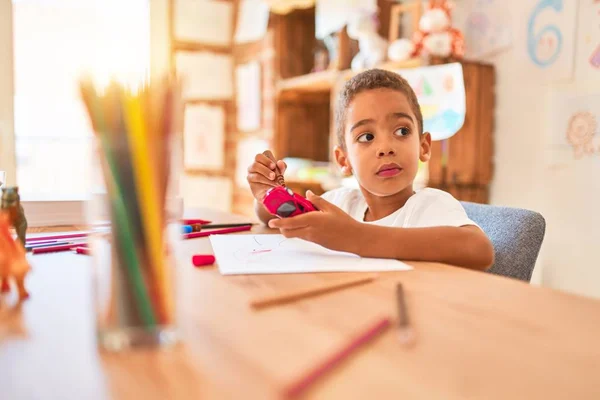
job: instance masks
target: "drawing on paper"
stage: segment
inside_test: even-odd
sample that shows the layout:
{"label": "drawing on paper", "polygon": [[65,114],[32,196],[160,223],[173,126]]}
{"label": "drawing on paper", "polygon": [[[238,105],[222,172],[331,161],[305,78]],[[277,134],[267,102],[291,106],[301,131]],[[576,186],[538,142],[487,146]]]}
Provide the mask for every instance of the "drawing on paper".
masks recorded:
{"label": "drawing on paper", "polygon": [[[572,115],[569,122],[566,134],[568,142],[573,146],[575,158],[580,158],[586,154],[593,154],[596,150],[594,146],[594,136],[597,132],[598,125],[595,115],[588,111],[583,112],[578,112]],[[596,151],[600,152],[600,148]]]}
{"label": "drawing on paper", "polygon": [[240,262],[245,264],[261,262],[262,258],[268,253],[275,251],[288,239],[284,237],[278,237],[274,240],[270,240],[271,238],[264,234],[265,238],[259,238],[256,236],[253,237],[253,241],[250,248],[240,248],[233,252],[234,257]]}
{"label": "drawing on paper", "polygon": [[466,0],[465,4],[461,5],[466,13],[462,17],[458,14],[457,20],[464,32],[465,39],[466,55],[471,58],[482,58],[508,48],[512,45],[513,38],[512,29],[512,17],[504,2],[492,0]]}
{"label": "drawing on paper", "polygon": [[458,63],[453,63],[437,66],[400,70],[395,71],[405,78],[414,90],[420,104],[423,118],[423,130],[431,133],[433,140],[444,140],[454,135],[464,124],[466,110],[465,91],[462,66]]}

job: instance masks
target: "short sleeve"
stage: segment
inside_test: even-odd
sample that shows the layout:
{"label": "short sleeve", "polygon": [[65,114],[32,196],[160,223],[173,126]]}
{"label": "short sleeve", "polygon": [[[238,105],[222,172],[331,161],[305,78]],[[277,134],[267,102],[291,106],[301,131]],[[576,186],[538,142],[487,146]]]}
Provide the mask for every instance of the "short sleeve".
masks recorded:
{"label": "short sleeve", "polygon": [[321,195],[322,198],[338,207],[342,208],[345,204],[351,189],[345,188],[338,188],[327,192]]}
{"label": "short sleeve", "polygon": [[421,199],[415,204],[413,209],[407,219],[406,227],[424,227],[447,226],[459,227],[469,225],[478,226],[467,215],[465,210],[458,200],[448,193],[437,189],[423,189],[427,192],[422,193]]}

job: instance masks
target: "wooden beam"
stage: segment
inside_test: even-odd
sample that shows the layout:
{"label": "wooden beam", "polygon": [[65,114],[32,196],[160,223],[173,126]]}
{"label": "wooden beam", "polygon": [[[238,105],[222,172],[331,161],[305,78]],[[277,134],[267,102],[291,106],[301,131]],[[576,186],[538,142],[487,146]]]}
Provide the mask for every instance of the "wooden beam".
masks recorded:
{"label": "wooden beam", "polygon": [[172,45],[173,51],[186,51],[209,52],[221,54],[231,54],[231,46],[214,45],[202,43],[193,42],[177,40],[173,40],[173,44]]}

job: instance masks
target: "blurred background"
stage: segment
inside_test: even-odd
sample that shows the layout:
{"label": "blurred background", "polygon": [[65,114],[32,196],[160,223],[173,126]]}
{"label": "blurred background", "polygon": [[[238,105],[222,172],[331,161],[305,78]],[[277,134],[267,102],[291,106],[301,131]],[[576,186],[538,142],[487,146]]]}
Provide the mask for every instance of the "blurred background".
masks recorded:
{"label": "blurred background", "polygon": [[7,185],[18,185],[31,227],[83,224],[83,203],[92,192],[103,192],[102,182],[91,160],[91,130],[79,94],[77,83],[82,73],[91,74],[100,84],[115,76],[127,81],[172,72],[184,78],[185,109],[178,195],[186,208],[203,207],[252,216],[252,198],[246,183],[246,170],[255,154],[269,148],[290,165],[285,181],[296,191],[323,192],[344,185],[357,185],[352,179],[342,179],[331,157],[335,142],[333,109],[341,85],[359,71],[376,66],[404,74],[418,94],[427,124],[436,139],[432,161],[420,169],[417,185],[447,190],[460,200],[525,208],[540,212],[547,220],[547,232],[533,278],[535,284],[600,298],[600,214],[593,211],[600,203],[600,0],[569,0],[554,8],[553,3],[534,0],[455,0],[452,5],[445,1],[323,0],[0,0],[0,170],[6,172]]}

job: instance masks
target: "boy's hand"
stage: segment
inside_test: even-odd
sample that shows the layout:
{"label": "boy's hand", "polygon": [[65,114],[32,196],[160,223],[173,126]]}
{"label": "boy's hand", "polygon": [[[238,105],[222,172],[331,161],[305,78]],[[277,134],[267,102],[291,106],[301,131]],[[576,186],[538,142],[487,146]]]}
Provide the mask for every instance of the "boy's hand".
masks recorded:
{"label": "boy's hand", "polygon": [[355,220],[339,208],[309,191],[307,193],[307,199],[313,203],[320,211],[311,212],[293,217],[280,219],[274,219],[269,222],[269,227],[280,229],[281,233],[287,238],[292,238],[296,237],[313,242],[332,250],[356,253],[355,243],[356,233],[360,227],[360,222]]}
{"label": "boy's hand", "polygon": [[264,199],[266,192],[273,187],[278,186],[275,171],[277,166],[282,175],[283,175],[287,167],[285,163],[281,160],[276,163],[263,154],[256,154],[255,161],[248,169],[247,180],[250,186],[253,195],[260,203]]}

